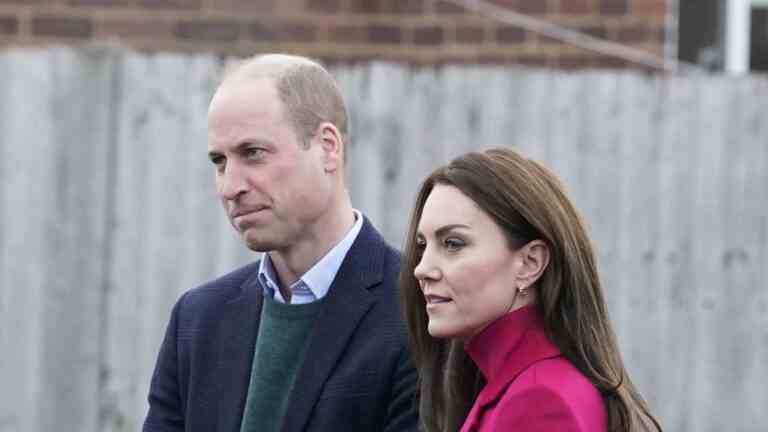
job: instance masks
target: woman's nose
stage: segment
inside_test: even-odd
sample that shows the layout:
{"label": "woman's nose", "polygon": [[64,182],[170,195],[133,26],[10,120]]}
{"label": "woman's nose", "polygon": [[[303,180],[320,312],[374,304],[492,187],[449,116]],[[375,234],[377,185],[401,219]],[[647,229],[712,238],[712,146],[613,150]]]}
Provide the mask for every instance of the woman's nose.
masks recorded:
{"label": "woman's nose", "polygon": [[418,281],[422,282],[426,280],[432,280],[430,281],[439,280],[441,273],[436,265],[431,261],[429,256],[426,250],[422,255],[421,259],[414,269],[414,276]]}

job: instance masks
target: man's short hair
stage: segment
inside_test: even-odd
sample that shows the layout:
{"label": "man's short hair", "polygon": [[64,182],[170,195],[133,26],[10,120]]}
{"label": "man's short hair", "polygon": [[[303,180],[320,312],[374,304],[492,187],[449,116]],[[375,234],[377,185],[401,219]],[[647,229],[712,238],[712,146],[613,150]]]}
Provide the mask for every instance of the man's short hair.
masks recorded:
{"label": "man's short hair", "polygon": [[267,78],[274,80],[279,99],[283,103],[288,120],[292,123],[299,139],[306,147],[322,122],[330,122],[338,128],[345,143],[347,143],[348,131],[348,115],[342,95],[335,81],[328,71],[318,62],[305,57],[282,54],[266,54],[255,56],[235,63],[225,70],[222,83],[244,79]]}

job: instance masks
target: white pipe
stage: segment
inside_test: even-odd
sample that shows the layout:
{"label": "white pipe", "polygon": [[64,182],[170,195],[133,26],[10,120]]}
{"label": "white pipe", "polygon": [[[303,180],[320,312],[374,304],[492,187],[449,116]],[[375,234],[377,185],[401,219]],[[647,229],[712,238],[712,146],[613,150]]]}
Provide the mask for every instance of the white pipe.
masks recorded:
{"label": "white pipe", "polygon": [[738,75],[748,73],[749,69],[750,32],[751,16],[751,0],[727,0],[725,35],[725,71],[729,73]]}

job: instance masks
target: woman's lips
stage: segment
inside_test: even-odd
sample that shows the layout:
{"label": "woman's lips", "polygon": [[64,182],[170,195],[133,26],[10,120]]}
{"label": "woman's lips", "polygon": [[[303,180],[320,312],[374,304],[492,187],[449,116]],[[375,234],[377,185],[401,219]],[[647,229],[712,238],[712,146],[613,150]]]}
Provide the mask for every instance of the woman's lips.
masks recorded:
{"label": "woman's lips", "polygon": [[453,300],[450,298],[432,294],[429,294],[424,296],[427,304],[428,305],[440,304],[450,302]]}

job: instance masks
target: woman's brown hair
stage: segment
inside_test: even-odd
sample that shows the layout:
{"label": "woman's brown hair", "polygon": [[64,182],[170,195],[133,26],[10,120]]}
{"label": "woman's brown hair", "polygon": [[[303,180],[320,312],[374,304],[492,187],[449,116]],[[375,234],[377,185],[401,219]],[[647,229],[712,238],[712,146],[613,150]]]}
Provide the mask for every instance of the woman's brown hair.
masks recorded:
{"label": "woman's brown hair", "polygon": [[663,431],[660,425],[627,375],[610,322],[597,270],[593,249],[582,219],[556,177],[541,165],[507,149],[493,149],[481,153],[473,152],[458,157],[449,164],[434,171],[423,183],[417,196],[408,231],[402,271],[400,277],[400,297],[408,328],[414,360],[419,371],[420,419],[422,429],[427,432],[451,432],[459,430],[483,384],[482,375],[464,351],[463,342],[435,339],[428,334],[425,301],[413,273],[421,257],[415,241],[417,229],[425,202],[436,184],[453,186],[475,202],[505,232],[511,248],[516,249],[535,239],[542,239],[550,249],[550,263],[536,284],[538,307],[543,316],[548,336],[568,360],[583,373],[602,394],[607,413],[609,432]]}

